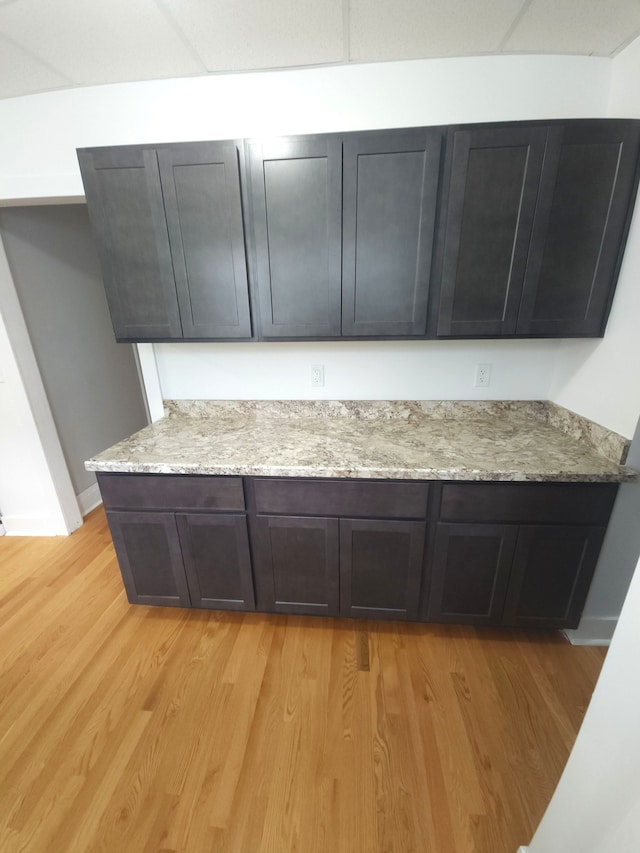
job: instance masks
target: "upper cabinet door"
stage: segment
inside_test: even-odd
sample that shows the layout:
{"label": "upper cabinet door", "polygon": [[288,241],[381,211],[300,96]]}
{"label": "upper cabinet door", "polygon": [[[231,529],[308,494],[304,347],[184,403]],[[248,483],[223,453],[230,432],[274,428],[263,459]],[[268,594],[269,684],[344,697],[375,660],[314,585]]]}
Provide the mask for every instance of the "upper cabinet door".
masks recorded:
{"label": "upper cabinet door", "polygon": [[425,334],[442,137],[440,130],[421,130],[374,134],[350,134],[345,137],[343,152],[343,252],[342,333],[346,336],[405,336]]}
{"label": "upper cabinet door", "polygon": [[171,146],[158,151],[161,180],[184,338],[251,338],[251,328],[240,189],[238,154],[233,142],[214,142]]}
{"label": "upper cabinet door", "polygon": [[78,154],[91,219],[102,268],[106,292],[116,339],[135,341],[180,338],[182,333],[156,151],[125,146],[111,149],[81,150]]}
{"label": "upper cabinet door", "polygon": [[550,128],[548,142],[521,309],[518,321],[518,333],[528,335],[568,335],[597,336],[603,333],[624,247],[630,211],[635,191],[635,176],[640,132],[636,123],[619,121]]}
{"label": "upper cabinet door", "polygon": [[266,144],[252,143],[248,145],[251,188],[250,192],[255,242],[255,271],[259,301],[261,334],[262,338],[332,337],[340,335],[341,286],[341,142],[337,137],[312,137],[285,139]]}
{"label": "upper cabinet door", "polygon": [[474,337],[511,335],[515,332],[547,133],[546,127],[525,126],[487,129],[452,131],[448,143],[450,153],[448,202],[446,210],[441,289],[436,332],[438,337],[459,336]]}

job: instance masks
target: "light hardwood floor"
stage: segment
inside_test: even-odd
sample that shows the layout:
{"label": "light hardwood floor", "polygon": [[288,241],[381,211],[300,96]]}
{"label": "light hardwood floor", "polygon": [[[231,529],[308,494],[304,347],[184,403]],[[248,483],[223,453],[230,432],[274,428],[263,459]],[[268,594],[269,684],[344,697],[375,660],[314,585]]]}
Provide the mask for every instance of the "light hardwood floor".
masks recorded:
{"label": "light hardwood floor", "polygon": [[289,853],[373,853],[379,851],[446,853],[513,853],[530,839],[560,776],[603,662],[604,650],[572,647],[558,635],[448,627],[130,607],[125,598],[102,509],[92,512],[83,528],[67,539],[0,538],[0,851],[38,853],[172,851],[227,851]]}

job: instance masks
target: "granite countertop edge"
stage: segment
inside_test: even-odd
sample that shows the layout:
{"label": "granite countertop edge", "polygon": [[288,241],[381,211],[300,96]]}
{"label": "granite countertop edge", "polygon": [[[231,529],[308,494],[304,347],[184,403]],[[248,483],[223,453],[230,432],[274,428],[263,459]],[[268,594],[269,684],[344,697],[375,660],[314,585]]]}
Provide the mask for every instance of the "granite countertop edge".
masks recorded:
{"label": "granite countertop edge", "polygon": [[86,462],[86,469],[94,472],[231,476],[526,482],[628,482],[638,479],[638,473],[624,465],[630,441],[555,404],[543,401],[165,401],[165,417]]}

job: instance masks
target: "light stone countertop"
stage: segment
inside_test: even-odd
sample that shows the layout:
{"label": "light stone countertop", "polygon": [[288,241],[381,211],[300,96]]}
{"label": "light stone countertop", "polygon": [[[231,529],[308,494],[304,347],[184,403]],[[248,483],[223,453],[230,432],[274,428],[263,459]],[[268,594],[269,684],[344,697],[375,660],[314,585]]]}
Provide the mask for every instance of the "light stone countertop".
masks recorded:
{"label": "light stone countertop", "polygon": [[544,402],[452,402],[166,401],[165,417],[86,462],[87,470],[106,472],[433,480],[601,482],[618,482],[635,479],[636,473],[621,466],[630,443],[626,439],[553,404]]}

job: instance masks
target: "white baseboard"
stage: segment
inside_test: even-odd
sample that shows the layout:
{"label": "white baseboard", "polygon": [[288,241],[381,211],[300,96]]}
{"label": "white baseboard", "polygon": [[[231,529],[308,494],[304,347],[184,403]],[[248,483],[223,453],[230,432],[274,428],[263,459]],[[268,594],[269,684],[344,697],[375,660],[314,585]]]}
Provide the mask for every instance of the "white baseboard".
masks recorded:
{"label": "white baseboard", "polygon": [[102,503],[102,501],[98,485],[99,484],[95,483],[84,490],[76,496],[81,513],[83,517]]}
{"label": "white baseboard", "polygon": [[68,535],[66,530],[61,530],[59,525],[49,517],[37,516],[18,516],[4,515],[2,521],[7,536],[53,536]]}
{"label": "white baseboard", "polygon": [[576,629],[565,630],[563,633],[573,645],[582,645],[609,646],[617,624],[617,618],[613,617],[584,617],[581,621],[579,627]]}
{"label": "white baseboard", "polygon": [[527,853],[528,849],[529,849],[528,846],[520,846],[518,849],[517,853]]}

